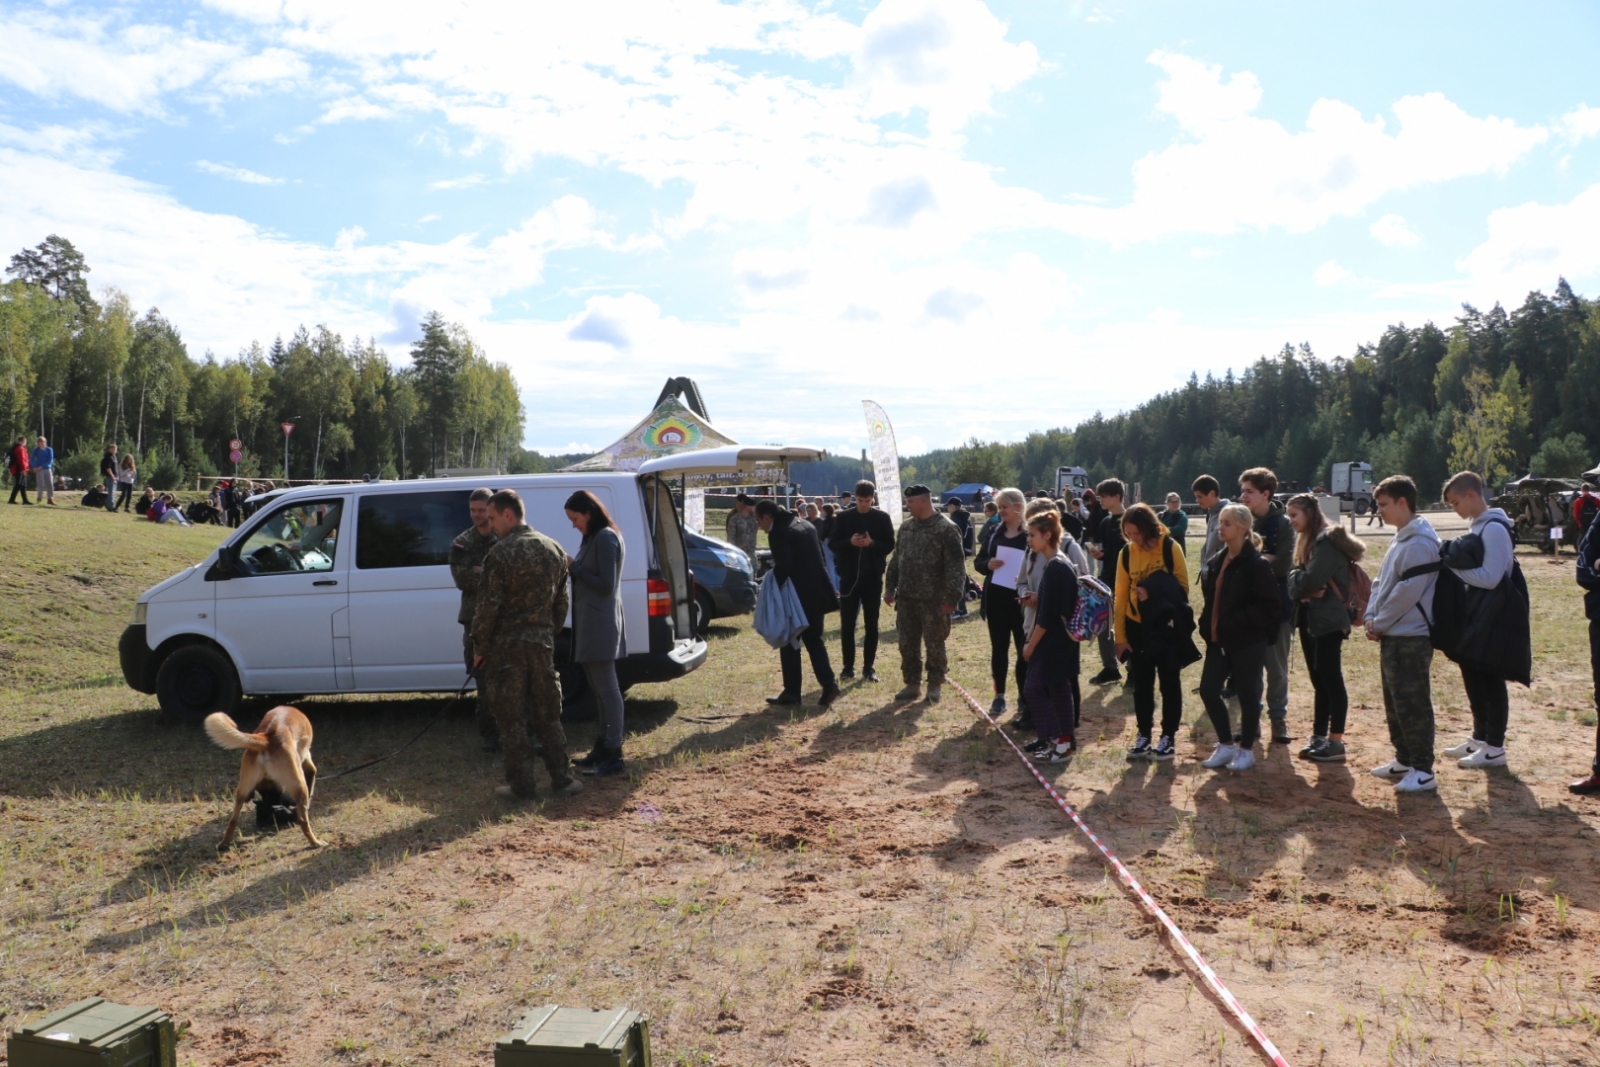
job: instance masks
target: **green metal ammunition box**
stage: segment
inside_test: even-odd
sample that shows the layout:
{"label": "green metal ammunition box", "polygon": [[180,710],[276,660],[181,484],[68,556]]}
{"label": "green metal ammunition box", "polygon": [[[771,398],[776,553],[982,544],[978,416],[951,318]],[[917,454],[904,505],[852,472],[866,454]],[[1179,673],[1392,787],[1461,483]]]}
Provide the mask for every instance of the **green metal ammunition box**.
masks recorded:
{"label": "green metal ammunition box", "polygon": [[651,1067],[647,1017],[626,1008],[587,1010],[546,1005],[527,1014],[515,1025],[511,1033],[497,1042],[494,1062],[496,1067]]}
{"label": "green metal ammunition box", "polygon": [[176,1035],[170,1015],[158,1009],[120,1005],[95,997],[78,1002],[34,1022],[18,1027],[8,1038],[7,1051],[10,1067],[176,1067]]}

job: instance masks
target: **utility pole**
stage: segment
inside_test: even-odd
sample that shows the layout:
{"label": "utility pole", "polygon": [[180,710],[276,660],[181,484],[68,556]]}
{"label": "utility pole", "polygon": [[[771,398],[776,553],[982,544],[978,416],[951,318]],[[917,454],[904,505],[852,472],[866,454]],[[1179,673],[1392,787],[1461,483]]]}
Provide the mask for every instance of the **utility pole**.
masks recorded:
{"label": "utility pole", "polygon": [[300,420],[302,416],[296,416],[280,424],[284,434],[284,481],[289,481],[289,439],[295,427],[295,423]]}

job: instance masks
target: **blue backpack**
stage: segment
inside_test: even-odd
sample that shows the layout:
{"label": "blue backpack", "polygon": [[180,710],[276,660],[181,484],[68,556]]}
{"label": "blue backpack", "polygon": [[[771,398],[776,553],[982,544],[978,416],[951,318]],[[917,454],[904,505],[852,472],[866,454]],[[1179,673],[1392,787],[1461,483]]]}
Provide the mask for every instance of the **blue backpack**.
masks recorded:
{"label": "blue backpack", "polygon": [[1098,579],[1091,576],[1083,576],[1078,579],[1079,593],[1076,606],[1067,625],[1068,634],[1074,640],[1082,643],[1093,639],[1107,628],[1110,620],[1114,592]]}

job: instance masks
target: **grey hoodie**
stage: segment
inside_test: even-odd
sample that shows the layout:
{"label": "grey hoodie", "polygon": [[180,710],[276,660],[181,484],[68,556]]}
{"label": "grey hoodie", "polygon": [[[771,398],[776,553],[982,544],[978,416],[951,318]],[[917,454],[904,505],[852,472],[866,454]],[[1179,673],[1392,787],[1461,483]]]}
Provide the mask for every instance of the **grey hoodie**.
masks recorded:
{"label": "grey hoodie", "polygon": [[1466,585],[1492,590],[1511,570],[1514,559],[1514,548],[1508,528],[1513,522],[1501,508],[1490,508],[1470,523],[1470,532],[1481,539],[1484,550],[1482,567],[1455,569],[1456,573]]}
{"label": "grey hoodie", "polygon": [[1427,519],[1418,514],[1397,532],[1383,560],[1378,578],[1374,585],[1365,618],[1375,632],[1384,637],[1429,636],[1429,628],[1425,616],[1431,617],[1437,573],[1428,573],[1403,582],[1399,580],[1400,574],[1413,567],[1438,561],[1440,539]]}

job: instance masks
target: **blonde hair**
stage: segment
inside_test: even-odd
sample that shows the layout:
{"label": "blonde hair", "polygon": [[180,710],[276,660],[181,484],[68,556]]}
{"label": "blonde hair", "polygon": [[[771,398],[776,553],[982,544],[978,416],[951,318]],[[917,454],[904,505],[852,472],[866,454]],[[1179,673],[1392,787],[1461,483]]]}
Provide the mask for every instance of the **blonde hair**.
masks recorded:
{"label": "blonde hair", "polygon": [[1307,516],[1307,529],[1306,534],[1297,538],[1294,554],[1294,566],[1302,568],[1307,567],[1317,538],[1327,527],[1327,521],[1314,494],[1302,493],[1294,496],[1287,502],[1286,508],[1293,508]]}
{"label": "blonde hair", "polygon": [[1222,508],[1219,514],[1219,523],[1224,517],[1235,525],[1247,531],[1250,544],[1259,550],[1262,545],[1262,539],[1253,529],[1254,517],[1249,508],[1242,504],[1232,503]]}
{"label": "blonde hair", "polygon": [[1054,501],[1043,498],[1036,498],[1027,503],[1024,513],[1025,520],[1030,520],[1047,511],[1055,512],[1059,515],[1059,509]]}
{"label": "blonde hair", "polygon": [[997,507],[1003,507],[1013,505],[1021,505],[1025,504],[1026,499],[1021,490],[1013,487],[1008,487],[1002,489],[994,495],[993,500]]}

